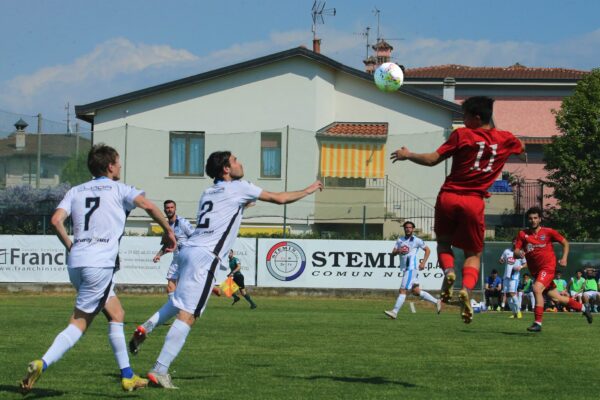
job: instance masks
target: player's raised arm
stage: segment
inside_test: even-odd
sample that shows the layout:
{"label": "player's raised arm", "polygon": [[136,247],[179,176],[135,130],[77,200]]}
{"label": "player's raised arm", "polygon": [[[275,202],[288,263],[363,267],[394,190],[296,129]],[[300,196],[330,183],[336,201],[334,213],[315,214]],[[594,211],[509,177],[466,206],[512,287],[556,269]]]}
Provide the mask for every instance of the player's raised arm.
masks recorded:
{"label": "player's raised arm", "polygon": [[68,218],[68,214],[65,210],[61,208],[57,208],[53,215],[52,214],[51,223],[55,231],[58,238],[69,252],[73,243],[69,237],[63,222]]}
{"label": "player's raised arm", "polygon": [[390,157],[393,163],[397,161],[401,161],[408,160],[420,165],[429,166],[435,166],[445,159],[437,152],[425,153],[414,153],[404,146],[399,149],[393,152]]}
{"label": "player's raised arm", "polygon": [[567,260],[569,252],[570,247],[569,246],[569,242],[564,237],[563,240],[559,242],[563,248],[562,255],[561,259],[559,260],[559,264],[562,268],[567,266]]}
{"label": "player's raised arm", "polygon": [[138,195],[133,201],[135,206],[143,209],[154,221],[160,225],[163,230],[163,239],[165,244],[164,251],[167,252],[171,252],[175,249],[176,245],[176,239],[174,233],[172,229],[169,225],[167,220],[163,216],[160,211],[153,202],[149,200],[143,195]]}
{"label": "player's raised arm", "polygon": [[259,200],[273,203],[278,204],[287,204],[292,203],[301,199],[317,191],[317,190],[322,191],[323,189],[323,185],[321,181],[317,179],[314,183],[302,190],[297,191],[283,192],[269,192],[263,190],[258,198]]}

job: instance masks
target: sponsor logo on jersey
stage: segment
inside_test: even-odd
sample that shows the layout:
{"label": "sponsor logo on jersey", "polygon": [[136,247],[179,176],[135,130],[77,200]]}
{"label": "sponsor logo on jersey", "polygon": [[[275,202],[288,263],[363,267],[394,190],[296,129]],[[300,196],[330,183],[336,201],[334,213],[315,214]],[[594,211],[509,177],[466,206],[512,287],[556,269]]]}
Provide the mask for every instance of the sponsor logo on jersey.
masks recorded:
{"label": "sponsor logo on jersey", "polygon": [[300,246],[295,243],[287,241],[276,243],[268,252],[266,258],[266,263],[269,273],[275,278],[282,281],[291,281],[297,279],[304,272],[306,265],[306,257],[304,252]]}

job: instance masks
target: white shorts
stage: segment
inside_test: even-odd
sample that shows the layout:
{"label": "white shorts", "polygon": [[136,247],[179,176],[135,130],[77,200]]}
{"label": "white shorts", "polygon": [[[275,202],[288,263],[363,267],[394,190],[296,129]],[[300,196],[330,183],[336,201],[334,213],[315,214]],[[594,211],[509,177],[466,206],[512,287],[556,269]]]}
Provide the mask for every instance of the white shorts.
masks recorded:
{"label": "white shorts", "polygon": [[170,264],[166,277],[167,280],[172,280],[177,281],[179,278],[179,268],[178,263],[174,261]]}
{"label": "white shorts", "polygon": [[95,314],[101,311],[109,298],[115,296],[113,277],[115,268],[79,267],[77,268],[68,268],[69,277],[71,282],[77,291],[75,307],[79,310],[89,314]]}
{"label": "white shorts", "polygon": [[590,290],[589,291],[585,291],[584,294],[585,295],[590,299],[592,300],[597,299],[600,295],[600,293],[596,291]]}
{"label": "white shorts", "polygon": [[414,269],[415,270],[405,270],[404,273],[400,287],[400,289],[408,290],[412,290],[413,286],[417,286],[419,285],[418,278],[418,270]]}
{"label": "white shorts", "polygon": [[219,259],[213,254],[200,247],[184,247],[179,254],[179,280],[173,298],[173,304],[179,309],[185,311],[198,317],[202,314],[205,308],[213,287],[216,283],[214,275],[220,263]]}
{"label": "white shorts", "polygon": [[505,293],[515,293],[517,292],[518,284],[518,280],[509,278],[504,278],[503,281],[503,285],[502,292]]}
{"label": "white shorts", "polygon": [[579,297],[583,294],[581,292],[571,291],[570,292],[571,297]]}

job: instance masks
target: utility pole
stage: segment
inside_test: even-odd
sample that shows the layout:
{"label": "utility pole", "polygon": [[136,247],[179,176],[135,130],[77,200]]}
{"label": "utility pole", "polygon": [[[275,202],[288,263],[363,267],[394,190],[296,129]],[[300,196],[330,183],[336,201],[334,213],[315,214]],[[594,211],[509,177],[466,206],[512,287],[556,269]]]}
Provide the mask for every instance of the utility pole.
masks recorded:
{"label": "utility pole", "polygon": [[41,144],[42,140],[41,136],[42,130],[42,114],[38,112],[37,117],[37,157],[36,180],[36,188],[39,189],[40,187],[41,159]]}

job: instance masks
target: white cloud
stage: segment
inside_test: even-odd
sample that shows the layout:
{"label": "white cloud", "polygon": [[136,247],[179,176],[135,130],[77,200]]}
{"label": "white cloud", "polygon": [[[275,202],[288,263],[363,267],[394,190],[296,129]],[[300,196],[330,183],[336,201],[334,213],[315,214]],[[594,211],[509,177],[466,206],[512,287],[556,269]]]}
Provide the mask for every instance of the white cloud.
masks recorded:
{"label": "white cloud", "polygon": [[82,56],[69,64],[45,67],[29,75],[22,75],[2,84],[2,93],[0,97],[0,101],[5,104],[12,104],[16,106],[29,104],[34,101],[37,96],[42,96],[47,90],[56,90],[57,86],[72,87],[92,81],[96,84],[109,81],[122,74],[132,74],[152,68],[159,68],[172,67],[195,61],[199,58],[186,50],[174,49],[165,45],[156,45],[136,44],[124,38],[115,38],[100,44],[90,53]]}
{"label": "white cloud", "polygon": [[[62,119],[64,104],[69,101],[73,104],[81,104],[199,73],[208,70],[258,57],[302,45],[312,48],[312,32],[302,30],[271,33],[269,37],[259,41],[235,43],[223,49],[200,55],[196,55],[184,49],[175,49],[166,45],[137,44],[123,38],[115,38],[100,44],[90,52],[67,64],[43,68],[29,75],[18,76],[9,81],[0,82],[0,108],[33,114],[39,112],[51,118]],[[394,61],[412,67],[446,64],[461,64],[475,66],[507,66],[519,62],[527,66],[556,67],[587,69],[600,66],[600,29],[584,35],[553,43],[518,42],[514,41],[494,42],[487,40],[446,40],[434,38],[418,38],[394,42]],[[323,54],[352,67],[362,69],[365,52],[365,38],[357,33],[339,31],[327,26],[319,26],[319,37],[323,39],[321,47]]]}

